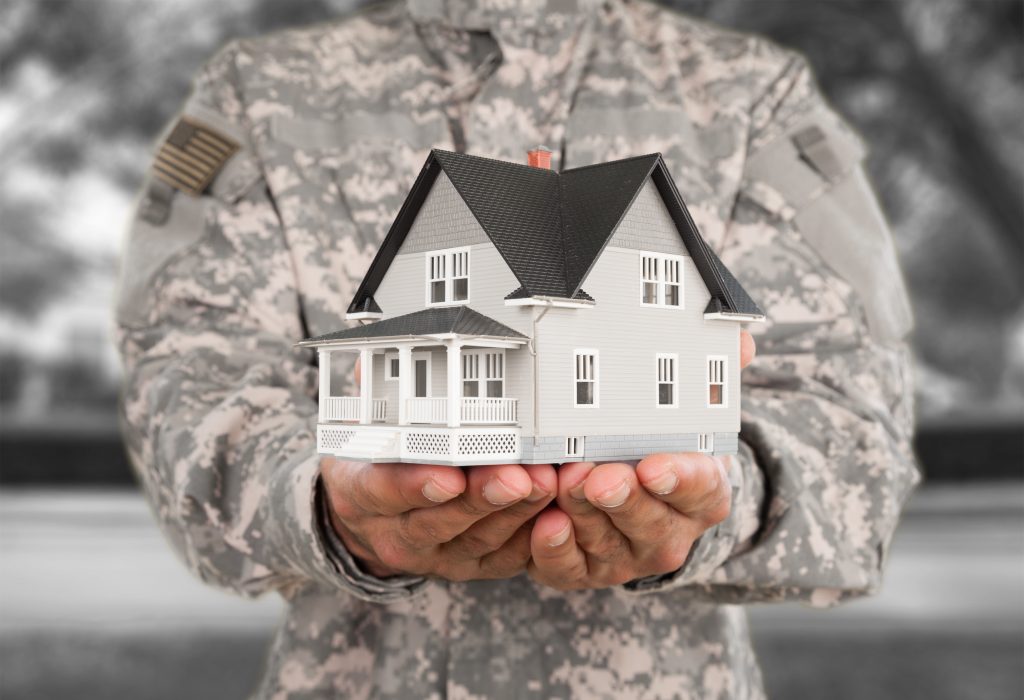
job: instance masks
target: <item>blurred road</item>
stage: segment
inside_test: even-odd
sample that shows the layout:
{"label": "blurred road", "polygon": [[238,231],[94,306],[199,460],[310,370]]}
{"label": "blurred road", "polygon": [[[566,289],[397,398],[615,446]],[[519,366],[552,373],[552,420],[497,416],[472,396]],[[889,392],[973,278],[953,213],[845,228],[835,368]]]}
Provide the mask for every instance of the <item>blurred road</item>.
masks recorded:
{"label": "blurred road", "polygon": [[[221,698],[244,697],[258,675],[269,634],[283,610],[279,599],[246,601],[209,589],[191,577],[166,546],[140,496],[132,491],[6,491],[0,495],[0,693],[5,700],[25,698]],[[925,488],[913,498],[896,541],[883,594],[824,613],[793,606],[757,606],[751,610],[755,639],[773,698],[1014,698],[1024,697],[1024,487],[1013,482],[981,486],[953,485]]]}

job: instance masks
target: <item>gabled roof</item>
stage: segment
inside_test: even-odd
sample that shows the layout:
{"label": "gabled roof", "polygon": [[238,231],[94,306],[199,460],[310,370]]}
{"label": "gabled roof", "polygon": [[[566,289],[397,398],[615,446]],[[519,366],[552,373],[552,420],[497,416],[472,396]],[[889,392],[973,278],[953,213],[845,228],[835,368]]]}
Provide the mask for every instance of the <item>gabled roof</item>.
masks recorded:
{"label": "gabled roof", "polygon": [[513,329],[466,306],[431,308],[382,320],[366,325],[346,329],[306,339],[296,345],[303,346],[312,346],[334,341],[375,338],[415,337],[453,333],[466,336],[511,339],[525,339],[524,335]]}
{"label": "gabled roof", "polygon": [[667,207],[719,313],[764,316],[762,312],[702,239],[660,154],[651,154],[556,172],[515,163],[433,149],[349,307],[350,314],[376,305],[372,298],[402,244],[439,173],[443,170],[522,286],[507,298],[542,296],[565,298],[590,298],[580,287],[647,179],[650,175]]}

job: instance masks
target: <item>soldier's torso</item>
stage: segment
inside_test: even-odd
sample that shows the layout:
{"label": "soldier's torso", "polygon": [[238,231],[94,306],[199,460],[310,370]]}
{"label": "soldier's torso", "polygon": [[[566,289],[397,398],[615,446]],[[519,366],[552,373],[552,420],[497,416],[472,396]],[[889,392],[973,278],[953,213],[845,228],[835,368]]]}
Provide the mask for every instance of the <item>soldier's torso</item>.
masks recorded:
{"label": "soldier's torso", "polygon": [[[502,19],[491,27],[494,40],[470,39],[467,30],[413,18],[403,4],[392,4],[328,25],[240,44],[238,66],[243,108],[253,128],[251,146],[284,226],[310,336],[341,327],[345,309],[432,147],[524,162],[527,149],[543,142],[555,152],[553,167],[563,168],[660,151],[702,232],[713,245],[721,239],[737,191],[745,153],[749,100],[740,72],[724,80],[725,67],[739,64],[746,39],[719,31],[707,42],[702,26],[649,7],[595,6],[582,15],[547,14],[544,28]],[[567,594],[545,590],[521,577],[505,582],[429,583],[425,595],[392,605],[373,605],[313,587],[296,595],[269,662],[263,693],[318,697],[331,691],[354,696],[429,697],[760,697],[759,678],[741,610],[700,602],[683,592],[667,596],[634,597],[614,589]]]}

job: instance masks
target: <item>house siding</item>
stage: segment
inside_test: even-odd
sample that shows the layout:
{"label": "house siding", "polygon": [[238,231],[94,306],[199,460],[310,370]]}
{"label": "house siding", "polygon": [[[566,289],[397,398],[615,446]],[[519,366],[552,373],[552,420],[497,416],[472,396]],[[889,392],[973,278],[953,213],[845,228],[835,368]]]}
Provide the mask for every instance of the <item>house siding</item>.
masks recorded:
{"label": "house siding", "polygon": [[[688,255],[684,244],[661,196],[652,180],[648,178],[609,241],[607,246],[680,255]],[[590,287],[597,287],[589,281],[586,286],[591,293]]]}
{"label": "house siding", "polygon": [[[684,259],[684,309],[640,306],[640,251],[608,247],[595,265],[585,284],[598,301],[593,309],[552,309],[538,326],[540,429],[537,436],[588,436],[645,435],[670,435],[739,432],[739,325],[730,321],[705,321],[702,313],[710,297],[690,257]],[[574,350],[595,349],[599,354],[598,407],[574,407]],[[659,407],[656,403],[656,354],[669,353],[678,355],[677,407]],[[711,354],[727,357],[727,391],[725,407],[707,407],[707,359]]]}
{"label": "house siding", "polygon": [[[469,307],[514,329],[527,336],[532,330],[532,313],[530,308],[505,306],[505,296],[521,285],[492,243],[470,245]],[[403,246],[389,268],[375,294],[375,298],[387,318],[423,310],[427,305],[426,264],[427,252],[406,253]]]}
{"label": "house siding", "polygon": [[442,171],[437,177],[401,247],[401,253],[421,253],[432,250],[487,243],[491,242],[487,235],[455,188],[448,176]]}

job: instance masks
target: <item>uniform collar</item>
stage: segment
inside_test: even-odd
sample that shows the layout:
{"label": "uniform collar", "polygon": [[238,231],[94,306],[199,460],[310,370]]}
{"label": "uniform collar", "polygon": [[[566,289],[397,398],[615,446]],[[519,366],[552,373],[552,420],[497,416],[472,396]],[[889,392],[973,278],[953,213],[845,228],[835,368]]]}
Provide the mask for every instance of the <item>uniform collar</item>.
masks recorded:
{"label": "uniform collar", "polygon": [[413,20],[423,24],[436,23],[464,30],[489,31],[506,28],[511,29],[531,29],[544,34],[545,30],[556,31],[564,27],[566,18],[585,15],[594,12],[606,0],[405,0]]}

